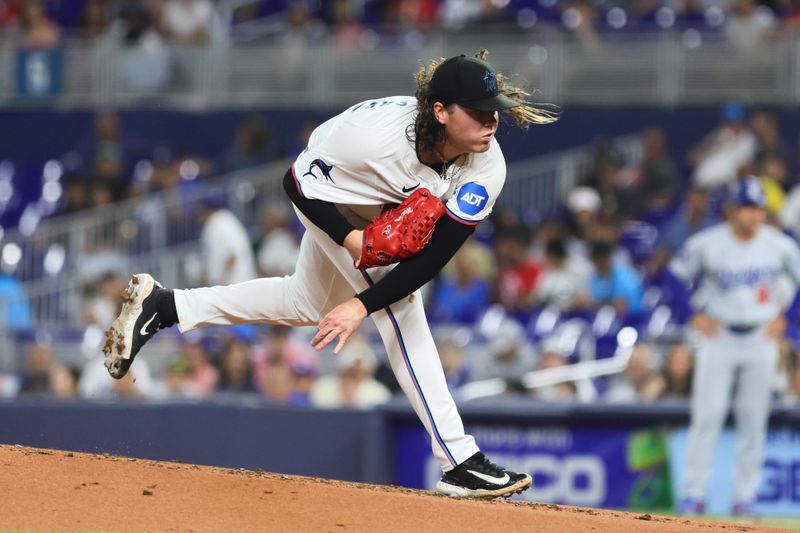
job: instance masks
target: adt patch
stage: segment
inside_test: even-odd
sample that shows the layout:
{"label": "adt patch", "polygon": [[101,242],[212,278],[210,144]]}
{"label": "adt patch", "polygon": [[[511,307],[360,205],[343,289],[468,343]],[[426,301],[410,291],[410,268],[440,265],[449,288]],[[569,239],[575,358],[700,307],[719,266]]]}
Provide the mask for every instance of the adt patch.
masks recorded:
{"label": "adt patch", "polygon": [[461,211],[469,215],[475,215],[486,207],[488,199],[488,194],[486,190],[482,185],[472,182],[463,185],[458,194],[458,205]]}

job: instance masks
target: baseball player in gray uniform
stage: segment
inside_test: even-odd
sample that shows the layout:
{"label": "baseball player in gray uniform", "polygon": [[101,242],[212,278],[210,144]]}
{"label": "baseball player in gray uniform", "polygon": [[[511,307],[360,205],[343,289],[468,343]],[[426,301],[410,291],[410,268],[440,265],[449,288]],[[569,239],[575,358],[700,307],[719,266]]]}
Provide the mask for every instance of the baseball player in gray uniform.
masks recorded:
{"label": "baseball player in gray uniform", "polygon": [[[444,472],[436,490],[455,497],[504,497],[529,488],[532,476],[496,466],[481,453],[472,436],[467,435],[447,385],[434,341],[428,326],[419,289],[439,272],[490,211],[505,181],[505,162],[495,135],[500,112],[506,112],[521,126],[553,122],[558,117],[551,107],[524,101],[526,93],[511,86],[484,61],[486,51],[473,58],[461,56],[431,62],[417,73],[417,97],[398,96],[360,102],[320,125],[284,178],[284,188],[306,229],[294,275],[280,278],[262,278],[234,285],[171,291],[163,288],[148,274],[135,275],[124,294],[121,314],[107,333],[106,365],[113,378],[124,376],[142,345],[160,329],[176,323],[183,332],[211,324],[269,323],[318,326],[312,345],[319,350],[338,338],[335,354],[368,314],[372,317],[383,339],[394,374],[430,436],[433,452]],[[354,268],[354,263],[366,248],[365,227],[388,204],[402,203],[418,189],[429,189],[432,200],[444,202],[430,240],[417,254],[396,264],[374,268]]]}
{"label": "baseball player in gray uniform", "polygon": [[800,282],[800,250],[793,240],[776,229],[765,225],[765,197],[757,178],[749,177],[733,185],[730,191],[728,221],[711,227],[690,238],[669,266],[671,272],[686,283],[696,282],[704,303],[691,319],[692,326],[699,332],[691,406],[691,416],[684,473],[685,479],[679,512],[688,515],[702,514],[715,449],[720,431],[728,414],[732,389],[735,383],[734,413],[738,434],[735,465],[735,480],[732,497],[734,514],[750,514],[760,479],[764,443],[770,410],[771,391],[778,360],[778,344],[786,326],[782,307],[787,302],[786,294],[780,294],[781,278],[787,275],[796,283]]}

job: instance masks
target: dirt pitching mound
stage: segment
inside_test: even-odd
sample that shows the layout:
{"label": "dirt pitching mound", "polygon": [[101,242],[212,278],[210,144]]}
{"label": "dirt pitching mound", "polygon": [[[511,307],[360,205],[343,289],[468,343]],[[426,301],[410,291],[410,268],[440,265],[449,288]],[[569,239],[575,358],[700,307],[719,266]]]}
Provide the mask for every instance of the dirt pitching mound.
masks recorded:
{"label": "dirt pitching mound", "polygon": [[263,532],[401,532],[534,531],[538,533],[599,532],[643,532],[778,531],[741,524],[728,524],[651,515],[518,502],[453,500],[422,491],[249,471],[32,448],[0,445],[0,530],[43,532],[190,532],[194,533]]}

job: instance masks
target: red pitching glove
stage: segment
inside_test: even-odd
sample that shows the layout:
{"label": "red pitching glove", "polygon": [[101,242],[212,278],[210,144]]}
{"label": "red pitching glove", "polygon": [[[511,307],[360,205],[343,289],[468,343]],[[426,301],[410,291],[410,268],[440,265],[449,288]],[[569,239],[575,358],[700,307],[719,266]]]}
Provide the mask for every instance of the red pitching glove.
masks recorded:
{"label": "red pitching glove", "polygon": [[387,210],[373,220],[363,231],[362,255],[355,265],[358,269],[389,265],[412,257],[426,246],[432,235],[437,222],[445,212],[445,205],[426,188],[419,188],[396,207]]}

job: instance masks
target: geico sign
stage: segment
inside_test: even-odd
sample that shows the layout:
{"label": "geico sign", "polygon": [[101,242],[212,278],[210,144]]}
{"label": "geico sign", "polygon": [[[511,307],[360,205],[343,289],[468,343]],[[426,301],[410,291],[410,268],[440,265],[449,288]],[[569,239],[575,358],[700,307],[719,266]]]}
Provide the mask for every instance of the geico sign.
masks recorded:
{"label": "geico sign", "polygon": [[[545,502],[557,502],[569,504],[596,506],[602,504],[606,498],[607,489],[605,465],[598,457],[589,455],[572,455],[565,457],[560,457],[549,455],[529,455],[521,458],[515,465],[517,470],[531,473],[534,479],[533,484],[535,488],[535,500]],[[510,461],[502,464],[508,464],[511,469]]]}
{"label": "geico sign", "polygon": [[770,458],[764,461],[761,486],[757,497],[759,502],[778,502],[783,501],[800,502],[800,461],[787,459],[775,458]]}

